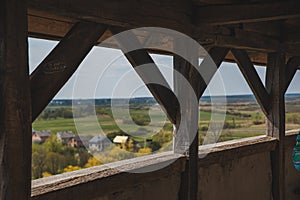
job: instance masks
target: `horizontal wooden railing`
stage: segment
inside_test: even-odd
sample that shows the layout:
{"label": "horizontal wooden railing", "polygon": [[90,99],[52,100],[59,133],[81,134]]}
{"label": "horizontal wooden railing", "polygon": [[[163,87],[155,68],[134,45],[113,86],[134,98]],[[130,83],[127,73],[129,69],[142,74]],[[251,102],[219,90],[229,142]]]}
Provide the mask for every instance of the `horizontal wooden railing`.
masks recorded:
{"label": "horizontal wooden railing", "polygon": [[[32,181],[32,200],[70,199],[74,200],[85,199],[120,199],[124,198],[163,199],[178,199],[178,194],[181,186],[182,176],[186,169],[187,157],[171,152],[165,152],[163,153],[135,158],[76,171],[53,176]],[[278,142],[276,138],[265,136],[254,137],[229,141],[199,147],[200,182],[207,180],[211,183],[222,180],[220,183],[226,183],[226,177],[234,180],[240,178],[246,186],[250,195],[263,184],[265,185],[264,190],[271,192],[271,176],[269,179],[271,169],[270,152],[274,150]],[[207,188],[209,184],[199,185],[199,196],[207,199],[214,198],[208,194],[203,192],[203,187],[207,190],[213,190],[213,188]],[[295,142],[296,135],[289,133],[286,137],[287,150],[292,148]],[[287,180],[287,185],[295,182],[295,174],[289,162],[287,171],[293,171],[287,177],[292,176],[292,181]],[[221,194],[234,199],[233,195],[239,192],[233,193],[226,188],[226,194]],[[146,173],[129,173],[132,172],[142,172],[153,167],[159,169],[155,171]],[[234,182],[237,191],[245,191],[241,184]],[[240,173],[249,173],[244,177],[235,177]],[[261,185],[252,183],[252,177],[258,181]],[[262,177],[255,177],[260,171],[263,175]],[[221,172],[212,166],[220,166]],[[227,166],[231,166],[230,170],[225,170]],[[217,176],[211,176],[216,173],[222,173]],[[258,198],[259,194],[254,195],[253,198]],[[264,198],[270,197],[266,194]],[[227,173],[232,173],[227,177]],[[238,165],[246,165],[241,167]],[[156,195],[157,191],[160,195]],[[252,191],[249,190],[253,187]]]}

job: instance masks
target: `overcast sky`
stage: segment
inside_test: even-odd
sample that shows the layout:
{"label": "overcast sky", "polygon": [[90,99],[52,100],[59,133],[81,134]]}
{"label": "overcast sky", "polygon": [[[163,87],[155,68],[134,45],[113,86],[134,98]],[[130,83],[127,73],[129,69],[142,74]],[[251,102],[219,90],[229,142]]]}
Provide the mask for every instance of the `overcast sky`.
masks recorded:
{"label": "overcast sky", "polygon": [[[120,51],[101,47],[94,47],[93,49],[81,64],[78,70],[56,96],[55,99],[86,98],[108,98],[112,97],[147,96],[151,95],[138,76],[136,75],[131,66]],[[209,90],[205,91],[204,95],[224,95],[250,94],[252,93],[239,70],[235,64],[227,63],[223,63],[219,70],[221,77],[214,77],[209,86]],[[29,38],[29,54],[30,74],[45,57],[55,46],[58,42]],[[172,86],[172,57],[166,56],[152,55],[153,58],[170,85]],[[300,86],[295,84],[300,82],[300,75],[298,71],[288,90],[288,93],[300,93]],[[264,83],[265,67],[255,67],[258,73]]]}

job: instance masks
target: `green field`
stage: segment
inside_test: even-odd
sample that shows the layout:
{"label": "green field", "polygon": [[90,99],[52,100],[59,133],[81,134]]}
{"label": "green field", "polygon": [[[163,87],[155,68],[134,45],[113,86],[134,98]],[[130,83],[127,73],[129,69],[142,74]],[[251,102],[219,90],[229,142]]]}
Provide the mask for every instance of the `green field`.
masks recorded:
{"label": "green field", "polygon": [[[120,113],[117,118],[113,118],[110,109],[106,107],[97,106],[95,110],[99,111],[95,117],[87,114],[76,119],[59,117],[45,119],[40,116],[33,124],[33,128],[36,130],[50,130],[54,133],[64,131],[71,131],[82,135],[89,136],[96,135],[101,132],[105,134],[121,132],[121,130],[118,125],[122,128],[123,132],[133,136],[137,141],[141,141],[147,138],[151,138],[160,131],[164,124],[168,124],[168,131],[171,132],[170,128],[172,126],[164,114],[163,115],[159,109],[148,110],[150,109],[141,107],[131,109],[129,117],[124,114],[122,108],[120,108]],[[222,121],[224,119],[221,133],[219,141],[223,141],[266,134],[265,133],[265,118],[256,103],[245,103],[241,104],[237,103],[227,105],[226,112],[222,109],[214,109],[214,119]],[[221,129],[220,127],[216,128],[214,124],[211,124],[212,118],[210,105],[201,105],[199,115],[199,128],[201,137],[205,136],[208,128],[215,129]],[[300,105],[296,103],[288,103],[287,105],[286,122],[286,130],[296,129],[300,127]],[[50,109],[60,109],[60,107],[53,107]],[[151,118],[153,123],[149,124],[151,121],[149,115],[151,112]],[[70,111],[72,107],[64,107]],[[132,119],[136,123],[131,123]],[[75,121],[77,125],[77,129],[75,125]]]}
{"label": "green field", "polygon": [[[171,123],[166,119],[166,115],[162,114],[158,107],[150,108],[148,105],[142,106],[138,104],[129,109],[129,115],[125,114],[126,109],[121,107],[119,108],[117,117],[113,117],[112,112],[108,106],[96,106],[96,115],[92,115],[89,107],[81,107],[73,112],[77,113],[74,119],[71,106],[48,106],[33,124],[33,129],[38,130],[51,130],[54,134],[42,144],[33,144],[32,178],[39,178],[51,175],[93,166],[105,163],[118,161],[135,157],[141,154],[145,155],[154,152],[168,151],[172,149],[172,143],[173,135]],[[212,120],[211,105],[206,104],[200,105],[199,116],[199,143],[204,144],[232,140],[261,135],[265,134],[266,127],[265,118],[258,105],[252,102],[246,103],[232,103],[225,106],[220,106],[214,109],[214,116]],[[128,135],[130,139],[126,143],[119,145],[111,145],[107,150],[92,155],[87,150],[64,145],[55,139],[55,132],[71,131],[82,136],[91,137],[103,132],[112,141],[116,135]],[[288,130],[300,128],[300,102],[295,102],[287,103],[286,110],[286,129]],[[54,161],[57,162],[56,168],[52,168]],[[39,165],[43,162],[43,166]]]}

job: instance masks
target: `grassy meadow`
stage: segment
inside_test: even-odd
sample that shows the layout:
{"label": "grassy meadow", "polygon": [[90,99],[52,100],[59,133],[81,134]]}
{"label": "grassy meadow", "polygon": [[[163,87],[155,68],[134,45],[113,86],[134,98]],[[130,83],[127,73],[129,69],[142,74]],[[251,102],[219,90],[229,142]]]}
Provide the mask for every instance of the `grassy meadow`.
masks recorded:
{"label": "grassy meadow", "polygon": [[[50,130],[54,133],[64,131],[71,131],[86,136],[91,136],[96,135],[101,132],[105,134],[126,132],[138,141],[142,141],[153,137],[162,129],[172,135],[172,126],[169,121],[159,108],[159,106],[140,105],[136,105],[130,108],[129,115],[124,114],[126,109],[121,107],[115,112],[120,112],[114,118],[110,107],[106,105],[96,105],[96,115],[91,114],[82,108],[80,115],[76,115],[74,120],[71,106],[49,106],[33,124],[34,130]],[[265,134],[265,118],[258,105],[254,102],[231,102],[226,105],[219,105],[213,108],[210,103],[201,103],[199,107],[199,121],[200,143],[208,130],[213,132],[216,131],[215,135],[220,135],[218,142],[229,140],[261,135]],[[287,101],[286,106],[286,130],[298,129],[300,126],[300,100]],[[60,109],[63,109],[64,115],[55,114],[51,118],[51,113],[55,112]],[[48,108],[48,117],[43,116]],[[211,114],[212,109],[214,114],[213,119]],[[148,115],[151,114],[151,119]],[[75,125],[76,121],[77,129]],[[213,121],[216,123],[211,123]]]}

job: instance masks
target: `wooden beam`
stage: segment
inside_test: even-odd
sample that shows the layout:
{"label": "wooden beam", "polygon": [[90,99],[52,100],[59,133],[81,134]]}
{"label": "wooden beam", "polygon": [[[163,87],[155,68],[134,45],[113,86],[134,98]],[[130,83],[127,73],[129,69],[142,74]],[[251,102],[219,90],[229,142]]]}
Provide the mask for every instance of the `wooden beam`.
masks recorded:
{"label": "wooden beam", "polygon": [[84,0],[86,1],[78,0],[42,0],[44,1],[36,0],[27,0],[29,8],[29,10],[34,10],[43,11],[47,13],[58,15],[79,20],[87,20],[99,23],[129,28],[138,27],[163,27],[187,33],[191,25],[190,18],[191,6],[191,2],[178,0],[169,0],[159,1],[145,0],[141,1],[137,0]]}
{"label": "wooden beam", "polygon": [[[214,47],[209,50],[208,55],[204,58],[199,67],[200,71],[200,72],[204,72],[200,75],[198,71],[193,71],[192,76],[198,76],[192,79],[193,83],[190,84],[194,87],[198,99],[200,99],[208,85],[211,80],[219,67],[224,60],[229,50],[228,48],[216,47]],[[213,63],[214,61],[215,65],[216,66],[211,66],[212,61]]]}
{"label": "wooden beam", "polygon": [[24,1],[12,0],[2,0],[0,8],[0,96],[0,183],[0,199],[7,200],[26,200],[30,198],[31,184],[31,114],[29,75],[28,57],[26,5]]}
{"label": "wooden beam", "polygon": [[293,57],[288,60],[286,70],[286,83],[285,92],[286,92],[294,76],[297,71],[299,66],[300,66],[300,58],[298,55],[297,57]]}
{"label": "wooden beam", "polygon": [[30,37],[35,37],[44,39],[57,40],[61,40],[68,32],[74,25],[75,23],[46,18],[28,14],[28,33]]}
{"label": "wooden beam", "polygon": [[232,4],[228,5],[221,5],[201,6],[197,7],[194,11],[196,25],[207,24],[219,25],[230,24],[257,22],[268,21],[272,21],[285,19],[296,18],[300,17],[300,11],[299,9],[300,5],[300,1],[283,1],[279,2],[259,3]]}
{"label": "wooden beam", "polygon": [[222,4],[222,5],[226,4],[230,4],[239,2],[241,0],[192,0],[194,4],[199,5],[205,5],[212,4],[216,5],[217,4]]}
{"label": "wooden beam", "polygon": [[[252,61],[266,65],[266,57],[264,52],[273,52],[277,50],[284,50],[292,56],[297,56],[300,49],[300,44],[294,43],[285,43],[285,40],[281,41],[280,39],[281,29],[281,23],[271,22],[260,22],[262,23],[246,24],[241,27],[236,27],[236,28],[220,26],[216,27],[194,27],[193,34],[189,34],[202,45],[207,47],[207,45],[242,49],[246,49],[247,51],[252,50],[256,52],[255,54],[260,56],[252,56],[253,53],[249,55]],[[59,40],[63,38],[77,20],[75,19],[67,19],[54,15],[49,15],[48,13],[38,12],[29,9],[28,17],[29,23],[28,28],[29,32],[29,36],[46,39]],[[101,46],[113,48],[118,48],[114,43],[102,43]],[[110,36],[108,30],[97,42],[101,42]],[[168,45],[168,46],[173,47],[172,39]],[[154,52],[155,48],[150,51]],[[138,36],[141,38],[142,34]],[[202,31],[205,29],[205,32]],[[147,37],[146,33],[145,37]]]}
{"label": "wooden beam", "polygon": [[[250,29],[245,30],[245,28],[237,27],[219,26],[214,29],[205,29],[205,33],[203,32],[203,28],[199,27],[195,28],[193,36],[200,44],[206,48],[212,47],[214,46],[228,48],[244,49],[251,53],[251,59],[257,63],[266,65],[266,58],[265,54],[269,52],[280,51],[286,52],[288,56],[299,56],[300,44],[290,44],[286,42],[279,36],[274,36],[278,34],[270,35],[269,31],[265,32],[261,31],[254,31]],[[226,58],[230,60],[229,56]],[[280,28],[277,32],[281,30]],[[259,55],[258,57],[255,55]],[[265,34],[268,33],[268,35]]]}
{"label": "wooden beam", "polygon": [[[188,165],[188,173],[186,174],[189,178],[182,180],[187,182],[182,189],[181,187],[180,195],[187,195],[182,199],[197,200],[198,188],[198,170],[199,172],[198,163],[198,148],[199,144],[198,137],[198,124],[199,108],[198,110],[199,101],[194,90],[195,86],[191,84],[197,84],[198,77],[192,75],[195,73],[200,74],[195,70],[195,66],[197,69],[199,60],[198,52],[195,50],[187,48],[188,45],[183,43],[183,41],[177,40],[174,43],[175,48],[181,48],[180,51],[184,51],[190,60],[188,61],[177,55],[173,55],[174,71],[174,91],[178,98],[184,98],[180,102],[181,110],[177,110],[177,116],[180,116],[181,121],[176,123],[174,129],[173,151],[176,153],[186,153],[187,150],[189,156]],[[184,83],[186,80],[188,81],[193,90],[192,91],[187,88]]]}
{"label": "wooden beam", "polygon": [[[151,93],[158,103],[159,103],[171,122],[174,124],[176,123],[176,110],[180,108],[177,100],[172,91],[169,85],[151,57],[148,53],[146,49],[144,49],[137,38],[133,33],[128,31],[126,34],[127,37],[126,40],[115,37],[118,41],[120,48],[137,73],[144,82]],[[120,30],[116,28],[109,29],[115,34],[120,32]],[[147,66],[147,70],[144,68],[140,68],[138,67],[146,64],[152,66]],[[158,84],[154,84],[153,82],[154,81]]]}
{"label": "wooden beam", "polygon": [[277,138],[279,142],[274,152],[271,153],[272,169],[272,192],[274,200],[285,200],[285,102],[284,97],[286,85],[285,75],[286,71],[285,59],[286,57],[284,53],[268,53],[268,60],[266,78],[266,88],[271,97],[271,108],[267,117],[267,135]]}
{"label": "wooden beam", "polygon": [[42,111],[48,104],[52,99],[68,80],[76,70],[82,61],[106,30],[107,28],[106,26],[99,24],[87,22],[80,22],[75,25],[55,48],[51,52],[42,62],[30,76],[31,89],[32,103],[32,121],[34,121]]}
{"label": "wooden beam", "polygon": [[267,115],[268,115],[270,103],[270,96],[266,90],[261,80],[258,75],[258,74],[253,65],[245,50],[241,50],[233,49],[230,51],[232,52],[239,67],[243,75],[252,91],[256,98],[256,99],[261,107],[262,111]]}
{"label": "wooden beam", "polygon": [[[198,147],[199,149],[198,132],[194,134],[191,130],[191,127],[196,126],[198,127],[198,102],[210,81],[225,57],[229,49],[216,47],[211,49],[200,65],[199,71],[197,71],[198,62],[198,57],[197,52],[193,52],[190,50],[186,49],[186,54],[191,57],[189,62],[177,55],[174,55],[174,69],[176,73],[174,71],[174,90],[177,96],[184,96],[185,98],[183,102],[186,112],[181,113],[178,109],[176,116],[180,116],[184,121],[183,124],[177,123],[174,128],[174,152],[179,153],[184,153],[185,150],[188,150],[189,157],[188,172],[181,179],[186,183],[182,183],[179,195],[183,199],[197,199],[198,185]],[[194,94],[187,90],[182,83],[183,76],[187,80],[194,90]],[[186,46],[186,44],[181,44],[180,41],[175,41],[174,48],[182,48]],[[196,95],[197,100],[197,104],[193,106],[193,95]],[[211,66],[212,62],[217,66]],[[203,72],[203,74],[199,73]]]}

